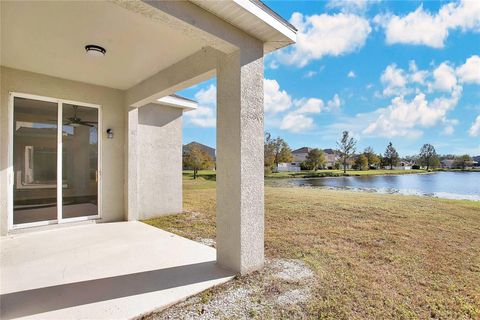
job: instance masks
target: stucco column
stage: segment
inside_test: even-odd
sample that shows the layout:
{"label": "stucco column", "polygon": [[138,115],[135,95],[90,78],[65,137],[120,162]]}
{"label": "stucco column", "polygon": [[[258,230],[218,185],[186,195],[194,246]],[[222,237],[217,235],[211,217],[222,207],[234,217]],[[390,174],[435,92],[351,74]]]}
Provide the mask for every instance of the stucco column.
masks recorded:
{"label": "stucco column", "polygon": [[128,221],[134,220],[138,220],[138,147],[137,139],[138,135],[138,108],[133,108],[129,107],[127,110],[127,145],[126,151],[127,155],[126,178],[126,192],[125,196],[127,213],[126,217]]}
{"label": "stucco column", "polygon": [[243,49],[220,58],[217,70],[217,203],[217,260],[219,264],[242,274],[261,268],[264,262],[264,220],[263,135],[263,47],[261,43],[254,43],[247,50]]}

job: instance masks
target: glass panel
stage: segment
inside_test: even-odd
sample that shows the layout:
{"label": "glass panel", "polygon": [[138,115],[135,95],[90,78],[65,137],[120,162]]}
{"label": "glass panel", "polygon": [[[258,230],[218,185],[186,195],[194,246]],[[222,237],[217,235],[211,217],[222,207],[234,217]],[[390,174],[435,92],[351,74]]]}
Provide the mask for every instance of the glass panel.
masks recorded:
{"label": "glass panel", "polygon": [[70,104],[63,104],[63,128],[62,132],[63,150],[63,197],[62,201],[63,207],[63,219],[86,216],[98,215],[98,129],[98,109],[78,106]]}
{"label": "glass panel", "polygon": [[57,113],[58,107],[57,103],[46,102],[15,97],[14,102],[14,126],[13,149],[14,183],[14,202],[13,223],[18,224],[52,220],[57,220],[57,199],[56,195],[57,181]]}

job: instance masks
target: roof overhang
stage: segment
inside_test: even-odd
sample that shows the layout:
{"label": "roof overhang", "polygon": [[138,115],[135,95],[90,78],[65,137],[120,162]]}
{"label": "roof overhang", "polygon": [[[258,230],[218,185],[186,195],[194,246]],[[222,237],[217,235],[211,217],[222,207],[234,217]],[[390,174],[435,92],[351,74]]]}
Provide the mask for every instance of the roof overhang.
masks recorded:
{"label": "roof overhang", "polygon": [[280,16],[259,0],[245,0],[217,1],[189,0],[198,6],[212,13],[223,20],[224,20],[243,31],[251,36],[264,42],[264,50],[265,54],[289,45],[296,42],[296,28]]}
{"label": "roof overhang", "polygon": [[195,101],[191,100],[178,95],[170,95],[157,99],[154,103],[183,109],[183,111],[188,111],[197,109],[198,105],[199,104]]}

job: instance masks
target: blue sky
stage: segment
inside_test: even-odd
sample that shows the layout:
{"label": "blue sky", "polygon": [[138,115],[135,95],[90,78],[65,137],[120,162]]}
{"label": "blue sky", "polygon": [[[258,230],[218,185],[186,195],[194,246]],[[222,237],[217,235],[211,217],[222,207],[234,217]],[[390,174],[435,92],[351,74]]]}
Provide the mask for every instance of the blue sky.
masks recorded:
{"label": "blue sky", "polygon": [[[440,154],[455,153],[480,154],[480,1],[451,2],[447,1],[368,1],[362,0],[338,1],[265,1],[269,6],[299,29],[297,44],[268,55],[265,59],[265,130],[286,140],[293,149],[304,146],[326,148],[334,147],[343,130],[349,130],[358,140],[358,150],[371,146],[377,152],[383,152],[390,140],[402,156],[416,154],[423,143],[432,143]],[[199,101],[199,110],[185,114],[183,142],[198,141],[215,147],[215,108],[216,80],[213,79],[178,93]]]}

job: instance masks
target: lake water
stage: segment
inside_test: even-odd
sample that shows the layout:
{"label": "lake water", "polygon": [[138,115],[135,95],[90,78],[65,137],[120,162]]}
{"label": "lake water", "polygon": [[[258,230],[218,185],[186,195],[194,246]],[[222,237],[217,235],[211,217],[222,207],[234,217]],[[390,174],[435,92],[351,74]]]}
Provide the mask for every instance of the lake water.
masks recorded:
{"label": "lake water", "polygon": [[428,174],[416,174],[372,176],[336,177],[314,178],[270,179],[265,180],[266,186],[281,187],[307,187],[320,188],[339,189],[396,194],[429,196],[452,199],[460,199],[480,201],[480,172],[439,172]]}

